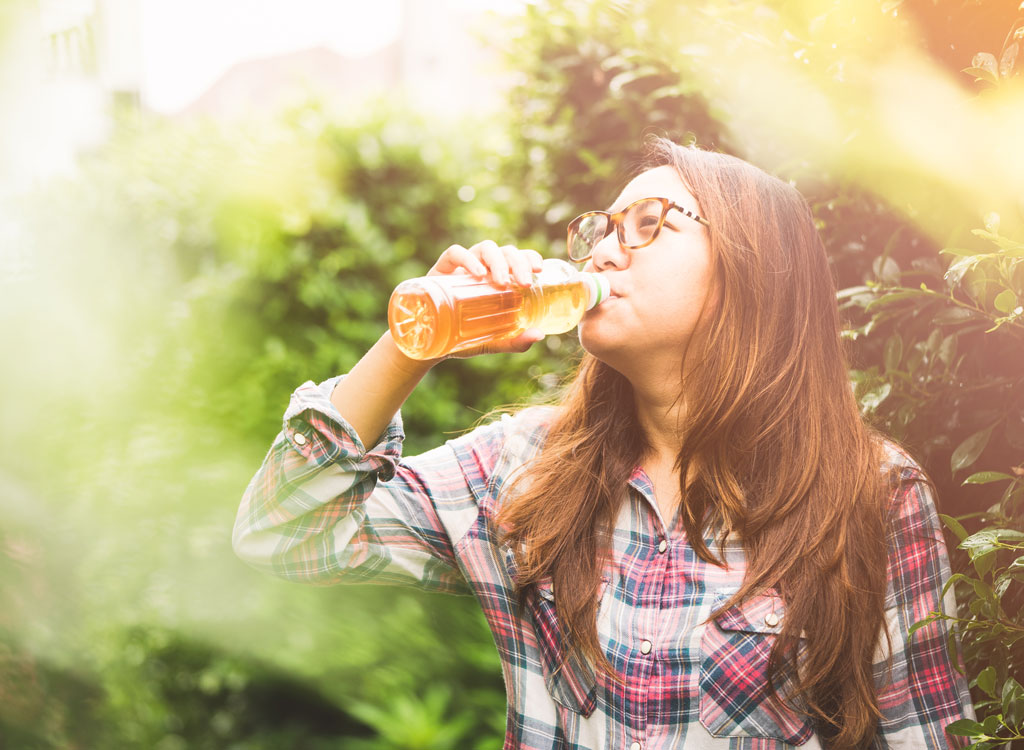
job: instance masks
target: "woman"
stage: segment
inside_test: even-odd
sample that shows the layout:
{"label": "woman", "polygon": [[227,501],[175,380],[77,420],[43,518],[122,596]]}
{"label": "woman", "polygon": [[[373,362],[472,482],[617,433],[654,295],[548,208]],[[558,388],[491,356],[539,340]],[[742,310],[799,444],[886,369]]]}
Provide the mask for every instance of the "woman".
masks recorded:
{"label": "woman", "polygon": [[[972,711],[966,683],[946,654],[946,625],[938,621],[908,636],[911,624],[954,603],[941,597],[949,567],[926,478],[910,458],[864,426],[852,394],[841,347],[834,285],[809,208],[794,188],[735,158],[658,140],[649,167],[629,182],[607,212],[585,213],[569,226],[570,255],[609,280],[613,298],[587,313],[578,329],[585,356],[571,385],[556,406],[523,408],[418,457],[400,458],[401,424],[396,411],[433,363],[407,360],[386,333],[346,377],[300,386],[284,416],[284,428],[244,496],[234,533],[235,549],[248,562],[295,580],[406,583],[437,591],[472,594],[480,601],[499,647],[509,705],[505,748],[833,748],[955,746],[942,727]],[[430,274],[471,273],[502,283],[526,283],[541,262],[538,253],[486,243],[446,249]],[[491,351],[525,351],[539,336],[529,331]]]}

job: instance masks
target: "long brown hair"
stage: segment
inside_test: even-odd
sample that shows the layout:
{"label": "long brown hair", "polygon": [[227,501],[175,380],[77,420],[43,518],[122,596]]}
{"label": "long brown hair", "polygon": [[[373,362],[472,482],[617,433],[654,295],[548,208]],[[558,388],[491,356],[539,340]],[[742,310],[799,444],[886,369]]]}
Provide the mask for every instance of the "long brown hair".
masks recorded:
{"label": "long brown hair", "polygon": [[[802,707],[831,747],[862,747],[875,732],[879,715],[872,664],[884,625],[887,478],[881,474],[882,442],[862,421],[848,378],[832,275],[808,205],[795,188],[737,158],[659,140],[653,142],[647,167],[673,165],[710,223],[709,239],[720,294],[705,313],[702,342],[683,354],[686,392],[701,396],[688,400],[676,464],[683,498],[680,516],[695,554],[713,564],[723,564],[721,547],[704,543],[706,534],[722,543],[731,535],[742,541],[748,563],[740,590],[711,617],[769,588],[776,588],[786,600],[787,614],[771,653],[768,671],[773,698]],[[636,417],[632,386],[622,374],[585,353],[538,456],[512,484],[497,521],[505,540],[519,550],[519,581],[528,586],[549,575],[557,592],[557,612],[569,642],[612,678],[620,679],[600,649],[596,626],[597,591],[625,484],[650,445]],[[789,695],[776,695],[782,668],[794,675]],[[805,637],[798,670],[796,645]]]}

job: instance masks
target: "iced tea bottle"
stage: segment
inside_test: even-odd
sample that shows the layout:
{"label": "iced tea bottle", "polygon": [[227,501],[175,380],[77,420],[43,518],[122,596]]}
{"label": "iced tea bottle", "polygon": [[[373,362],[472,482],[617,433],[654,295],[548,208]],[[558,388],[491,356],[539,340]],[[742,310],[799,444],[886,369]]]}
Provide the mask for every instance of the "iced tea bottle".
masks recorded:
{"label": "iced tea bottle", "polygon": [[597,274],[578,271],[567,262],[557,259],[545,259],[541,272],[533,274],[533,283],[528,287],[502,288],[468,274],[429,276],[407,280],[398,285],[390,298],[388,316],[390,332],[401,351],[411,358],[422,360],[437,358],[493,341],[513,338],[529,328],[537,328],[546,335],[565,332],[577,325],[586,311],[607,299],[610,293],[608,280]]}

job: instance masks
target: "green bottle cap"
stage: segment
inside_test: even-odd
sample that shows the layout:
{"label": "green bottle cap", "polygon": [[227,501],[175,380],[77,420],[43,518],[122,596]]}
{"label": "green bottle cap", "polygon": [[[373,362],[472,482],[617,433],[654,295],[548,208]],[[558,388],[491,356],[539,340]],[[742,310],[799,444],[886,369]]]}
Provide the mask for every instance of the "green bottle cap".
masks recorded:
{"label": "green bottle cap", "polygon": [[600,274],[587,272],[579,272],[579,276],[586,286],[588,293],[588,303],[586,309],[589,310],[607,300],[611,293],[609,280]]}

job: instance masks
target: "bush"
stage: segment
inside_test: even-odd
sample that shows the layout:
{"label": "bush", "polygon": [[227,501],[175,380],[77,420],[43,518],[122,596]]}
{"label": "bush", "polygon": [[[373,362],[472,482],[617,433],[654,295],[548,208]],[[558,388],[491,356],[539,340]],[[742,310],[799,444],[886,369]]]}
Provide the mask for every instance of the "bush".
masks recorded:
{"label": "bush", "polygon": [[[199,705],[223,703],[225,737],[241,737],[239,726],[258,711],[231,685],[207,695],[197,680],[222,668],[257,655],[351,717],[357,714],[391,745],[441,748],[501,738],[505,710],[500,668],[488,629],[474,601],[384,589],[347,588],[333,595],[283,584],[245,569],[230,551],[230,530],[238,499],[276,432],[290,392],[305,379],[321,380],[350,368],[386,328],[387,297],[398,280],[423,274],[447,244],[495,237],[519,221],[501,199],[489,143],[473,123],[454,133],[394,109],[375,109],[354,122],[333,122],[315,103],[287,113],[281,122],[224,131],[214,126],[142,122],[84,160],[81,176],[51,185],[21,207],[34,262],[21,282],[0,298],[0,323],[13,334],[4,384],[10,393],[45,394],[46,411],[60,423],[25,440],[25,427],[38,421],[40,399],[8,399],[0,435],[6,458],[0,484],[24,487],[17,536],[0,548],[0,567],[21,570],[17,549],[32,549],[38,576],[16,576],[4,593],[3,636],[37,673],[79,674],[95,693],[104,721],[62,736],[112,731],[111,746],[148,747],[200,736],[192,723]],[[521,400],[554,384],[533,382],[562,362],[559,336],[526,355],[451,362],[431,373],[404,410],[410,453],[433,447],[498,403]],[[455,633],[461,638],[457,653],[433,647]],[[451,675],[449,694],[429,686],[439,674]],[[46,706],[72,713],[75,704],[53,699]],[[66,746],[58,732],[39,746]],[[19,684],[31,670],[3,674]],[[141,656],[126,663],[123,649]],[[170,669],[178,688],[163,680]]]}
{"label": "bush", "polygon": [[[970,737],[980,749],[1024,741],[1024,530],[1024,469],[1020,461],[1024,446],[1024,314],[1024,244],[998,234],[998,219],[993,216],[985,230],[975,230],[976,247],[944,249],[950,263],[938,278],[922,265],[905,274],[891,259],[881,258],[883,278],[867,286],[842,291],[847,306],[859,311],[864,322],[848,333],[881,344],[881,363],[853,372],[863,413],[921,453],[948,498],[958,491],[966,496],[960,506],[986,503],[986,510],[943,519],[959,543],[951,585],[955,586],[961,611],[942,616],[956,624],[968,670],[978,721],[962,720],[949,729]],[[960,479],[961,489],[951,485],[951,479]],[[912,278],[916,287],[899,283]]]}

